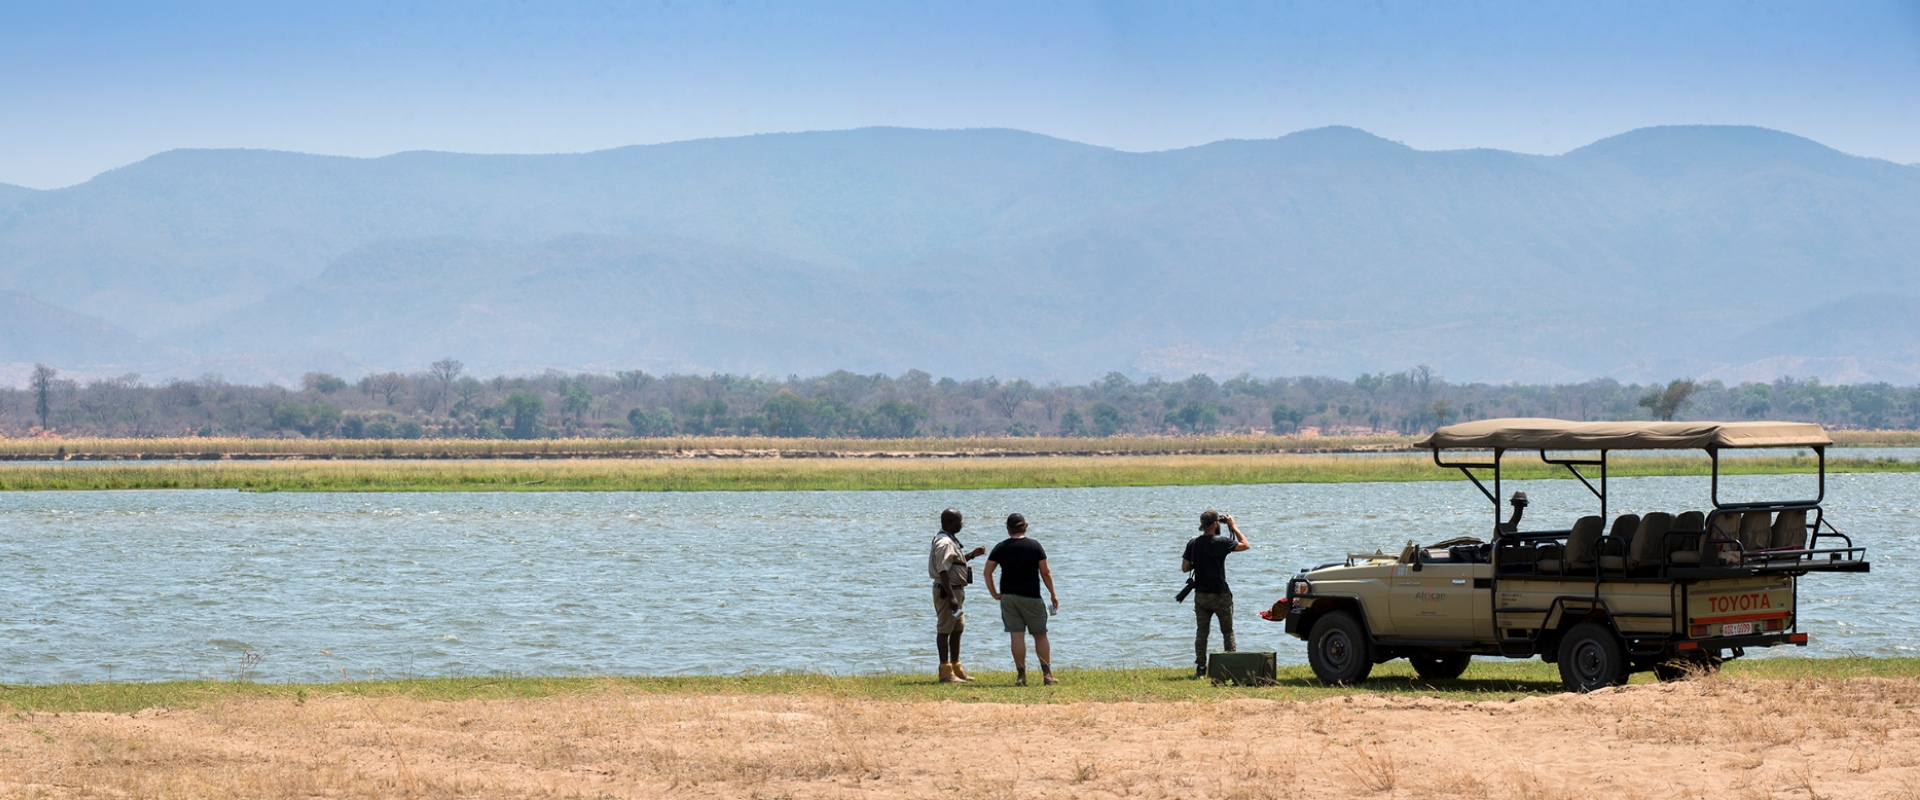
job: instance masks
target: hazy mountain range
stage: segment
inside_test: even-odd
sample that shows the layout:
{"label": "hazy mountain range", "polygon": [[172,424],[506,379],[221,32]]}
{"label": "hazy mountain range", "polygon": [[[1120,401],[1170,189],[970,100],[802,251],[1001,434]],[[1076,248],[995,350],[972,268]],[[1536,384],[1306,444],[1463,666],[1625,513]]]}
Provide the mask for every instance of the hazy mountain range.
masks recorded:
{"label": "hazy mountain range", "polygon": [[417,151],[368,160],[248,150],[168,151],[69,188],[41,192],[0,184],[0,365],[0,383],[15,383],[34,360],[82,373],[223,374],[231,381],[292,380],[306,370],[416,369],[450,355],[481,373],[565,369],[811,374],[830,370],[1080,380],[1114,370],[1179,378],[1195,372],[1341,375],[1430,364],[1450,380],[1578,381],[1593,377],[1766,379],[1782,375],[1920,383],[1920,167],[1850,156],[1793,135],[1745,126],[1642,128],[1552,158],[1488,150],[1424,152],[1345,127],[1154,153],[1125,153],[1016,131],[872,129],[706,140],[569,155],[466,155]]}

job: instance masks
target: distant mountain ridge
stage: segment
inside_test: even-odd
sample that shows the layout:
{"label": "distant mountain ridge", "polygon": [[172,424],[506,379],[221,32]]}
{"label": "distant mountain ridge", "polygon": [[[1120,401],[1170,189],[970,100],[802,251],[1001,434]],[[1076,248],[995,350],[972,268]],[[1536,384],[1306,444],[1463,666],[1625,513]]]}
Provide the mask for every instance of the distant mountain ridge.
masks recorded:
{"label": "distant mountain ridge", "polygon": [[1639,129],[1552,158],[1489,150],[1423,152],[1347,127],[1153,153],[1126,153],[1017,131],[873,129],[715,139],[569,155],[489,156],[418,152],[367,160],[263,151],[170,151],[59,191],[0,186],[0,288],[115,325],[150,349],[109,361],[162,373],[211,359],[257,371],[229,379],[284,377],[313,359],[407,369],[449,355],[473,365],[775,373],[838,369],[1079,380],[1115,369],[1182,377],[1191,371],[1345,375],[1429,363],[1453,380],[1572,380],[1671,369],[1694,375],[1830,362],[1867,376],[1920,376],[1920,325],[1907,313],[1920,299],[1920,168],[1847,155],[1802,138],[1761,128],[1692,126]]}

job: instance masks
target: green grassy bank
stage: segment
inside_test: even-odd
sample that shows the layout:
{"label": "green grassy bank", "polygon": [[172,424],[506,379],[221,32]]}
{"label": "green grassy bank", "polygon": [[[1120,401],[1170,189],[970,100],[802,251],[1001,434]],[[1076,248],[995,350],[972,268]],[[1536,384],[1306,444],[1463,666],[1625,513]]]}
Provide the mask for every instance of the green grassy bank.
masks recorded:
{"label": "green grassy bank", "polygon": [[[758,491],[967,489],[1462,480],[1459,471],[1438,468],[1423,456],[1133,456],[899,460],[859,459],[727,459],[669,460],[587,459],[556,461],[513,460],[217,462],[181,464],[48,465],[29,463],[0,463],[0,491],[168,489],[236,489],[252,491]],[[1612,476],[1706,475],[1707,461],[1696,457],[1618,457],[1609,469]],[[1811,471],[1815,466],[1809,457],[1727,459],[1723,474],[1773,474]],[[1836,458],[1828,461],[1831,472],[1920,472],[1917,463]],[[1524,458],[1514,458],[1504,474],[1510,479],[1565,478],[1566,471]]]}
{"label": "green grassy bank", "polygon": [[[1011,673],[974,670],[974,684],[938,684],[931,674],[843,677],[808,674],[780,674],[742,677],[456,678],[302,684],[202,681],[189,682],[64,684],[0,687],[0,705],[15,712],[132,712],[151,707],[188,708],[245,697],[296,703],[331,696],[398,697],[436,701],[606,695],[793,695],[896,702],[1072,703],[1077,702],[1211,702],[1241,698],[1304,701],[1357,693],[1405,695],[1469,701],[1502,700],[1561,692],[1557,667],[1537,661],[1488,661],[1476,662],[1459,680],[1421,681],[1403,660],[1381,665],[1363,687],[1342,688],[1323,685],[1304,667],[1282,668],[1277,686],[1229,688],[1194,679],[1187,669],[1061,670],[1061,686],[1013,687]],[[1836,658],[1743,659],[1729,663],[1721,673],[1728,678],[1759,680],[1828,679],[1863,677],[1920,677],[1920,659]],[[1652,683],[1650,674],[1637,674],[1632,683]]]}

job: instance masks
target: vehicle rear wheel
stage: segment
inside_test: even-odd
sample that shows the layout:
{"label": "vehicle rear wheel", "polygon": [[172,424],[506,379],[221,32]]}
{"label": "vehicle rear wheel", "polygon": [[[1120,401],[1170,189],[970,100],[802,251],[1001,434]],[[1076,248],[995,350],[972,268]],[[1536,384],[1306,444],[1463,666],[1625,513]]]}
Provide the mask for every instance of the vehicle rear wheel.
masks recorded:
{"label": "vehicle rear wheel", "polygon": [[1363,682],[1369,675],[1373,664],[1370,645],[1362,625],[1350,612],[1336,611],[1327,614],[1314,624],[1309,635],[1308,650],[1309,664],[1316,676],[1326,683],[1336,685],[1349,685]]}
{"label": "vehicle rear wheel", "polygon": [[1606,687],[1624,685],[1628,677],[1627,663],[1622,646],[1607,625],[1597,622],[1582,622],[1567,632],[1561,641],[1558,664],[1564,688],[1569,692],[1584,693]]}
{"label": "vehicle rear wheel", "polygon": [[1433,654],[1418,654],[1408,658],[1418,676],[1427,680],[1448,680],[1458,678],[1470,664],[1472,654],[1462,653],[1437,653]]}

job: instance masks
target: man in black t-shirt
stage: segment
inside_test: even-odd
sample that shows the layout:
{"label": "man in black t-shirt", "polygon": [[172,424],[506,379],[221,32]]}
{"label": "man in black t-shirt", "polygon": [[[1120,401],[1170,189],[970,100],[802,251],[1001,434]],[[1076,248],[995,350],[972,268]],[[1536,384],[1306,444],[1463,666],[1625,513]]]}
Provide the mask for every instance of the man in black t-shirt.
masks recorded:
{"label": "man in black t-shirt", "polygon": [[[1248,550],[1250,545],[1232,517],[1209,509],[1200,516],[1200,534],[1188,542],[1182,557],[1181,570],[1192,574],[1194,589],[1193,599],[1197,625],[1195,645],[1196,657],[1196,676],[1204,677],[1206,673],[1211,618],[1217,615],[1226,651],[1231,652],[1237,649],[1232,623],[1232,594],[1225,578],[1224,563],[1228,553]],[[1219,535],[1219,527],[1223,521],[1230,530],[1233,537]]]}
{"label": "man in black t-shirt", "polygon": [[[1026,632],[1032,631],[1045,685],[1056,685],[1058,681],[1051,671],[1050,645],[1047,633],[1049,612],[1057,613],[1059,604],[1045,550],[1037,541],[1026,538],[1027,524],[1021,514],[1010,514],[1006,523],[1009,538],[996,545],[988,556],[984,572],[985,584],[991,596],[1000,602],[1004,628],[1011,636],[1011,649],[1017,672],[1016,686],[1026,686]],[[1043,582],[1052,599],[1051,608],[1041,602],[1040,589]],[[995,583],[995,570],[1005,567],[1004,581],[999,588]]]}

